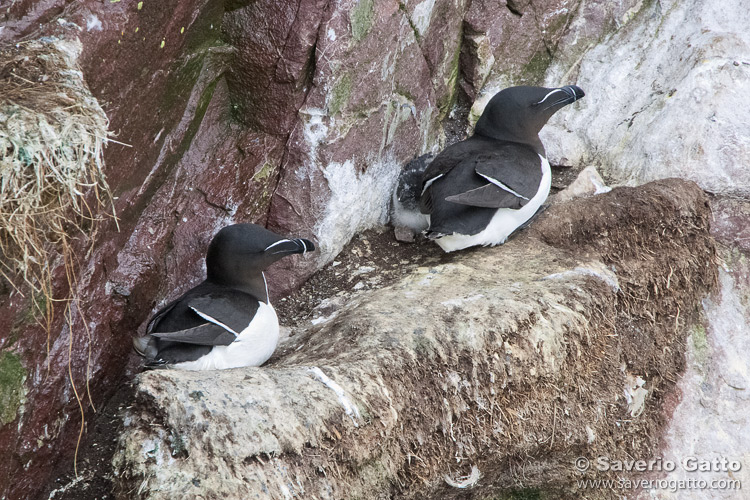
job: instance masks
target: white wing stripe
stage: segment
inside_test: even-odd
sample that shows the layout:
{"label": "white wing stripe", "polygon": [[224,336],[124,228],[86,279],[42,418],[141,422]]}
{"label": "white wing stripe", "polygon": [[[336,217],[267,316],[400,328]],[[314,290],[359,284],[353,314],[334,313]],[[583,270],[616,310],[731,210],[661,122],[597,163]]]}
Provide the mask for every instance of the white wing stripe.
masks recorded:
{"label": "white wing stripe", "polygon": [[483,174],[478,174],[486,179],[491,183],[512,194],[518,197],[528,201],[528,198],[515,191],[501,182],[493,178]]}
{"label": "white wing stripe", "polygon": [[221,327],[222,328],[231,333],[236,337],[238,336],[238,333],[233,330],[233,329],[214,318],[200,311],[194,307],[190,305],[190,309],[191,309],[202,318],[211,323]]}
{"label": "white wing stripe", "polygon": [[426,181],[423,189],[421,194],[423,195],[425,191],[429,188],[430,185],[438,179],[442,177],[445,174],[440,174]]}

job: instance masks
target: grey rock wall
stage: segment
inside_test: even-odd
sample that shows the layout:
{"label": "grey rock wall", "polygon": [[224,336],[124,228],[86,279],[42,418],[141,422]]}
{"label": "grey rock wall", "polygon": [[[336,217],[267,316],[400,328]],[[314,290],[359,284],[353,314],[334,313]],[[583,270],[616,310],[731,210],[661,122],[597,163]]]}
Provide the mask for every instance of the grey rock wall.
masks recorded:
{"label": "grey rock wall", "polygon": [[[673,176],[690,179],[712,193],[747,197],[750,193],[750,171],[744,167],[750,157],[750,132],[746,125],[750,119],[744,97],[750,90],[750,35],[746,27],[750,21],[750,12],[744,2],[661,1],[644,3],[641,9],[621,21],[619,28],[595,41],[585,39],[585,24],[578,30],[575,20],[560,51],[569,55],[555,60],[546,75],[546,82],[554,83],[565,74],[570,74],[591,98],[581,103],[580,112],[561,115],[548,132],[550,145],[564,144],[564,155],[574,164],[597,164],[614,182],[632,184]],[[576,58],[580,45],[588,43],[588,49]]]}
{"label": "grey rock wall", "polygon": [[[750,89],[750,34],[747,29],[750,11],[746,2],[642,2],[641,9],[621,18],[615,29],[592,40],[583,14],[573,21],[560,46],[560,53],[547,72],[546,81],[551,84],[565,74],[572,75],[588,93],[578,112],[557,116],[545,130],[547,147],[561,164],[597,167],[610,182],[635,185],[657,178],[676,176],[692,180],[714,195],[711,199],[713,213],[712,232],[720,243],[720,291],[703,303],[704,324],[693,329],[688,345],[686,373],[679,383],[681,396],[674,401],[675,408],[658,457],[675,462],[675,471],[655,470],[649,477],[668,481],[661,486],[630,493],[630,498],[687,499],[742,498],[737,486],[750,484],[746,415],[750,414],[750,401],[746,395],[750,377],[750,364],[743,353],[747,352],[747,326],[750,322],[748,270],[748,226],[750,219],[750,149],[749,112],[745,97]],[[712,468],[707,471],[688,471],[681,463],[685,460],[729,460],[741,464],[741,471]],[[687,481],[719,481],[715,487],[687,487]],[[683,488],[672,488],[680,480]]]}

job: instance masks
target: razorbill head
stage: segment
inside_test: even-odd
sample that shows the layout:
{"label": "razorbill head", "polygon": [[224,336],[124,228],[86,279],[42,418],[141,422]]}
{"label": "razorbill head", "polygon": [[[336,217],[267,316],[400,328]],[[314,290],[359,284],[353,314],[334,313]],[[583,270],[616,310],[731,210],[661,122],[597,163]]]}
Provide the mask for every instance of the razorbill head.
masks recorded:
{"label": "razorbill head", "polygon": [[158,311],[147,324],[147,336],[134,339],[134,346],[137,352],[146,358],[148,367],[169,367],[193,370],[221,369],[261,365],[273,354],[279,339],[279,326],[276,314],[269,301],[267,285],[263,271],[275,261],[292,254],[303,254],[316,248],[310,240],[285,238],[255,224],[235,224],[221,229],[210,243],[206,257],[207,276],[204,281]]}
{"label": "razorbill head", "polygon": [[571,85],[558,88],[529,87],[525,86],[508,88],[501,91],[490,100],[477,123],[472,136],[445,149],[432,161],[424,172],[420,197],[420,211],[429,217],[429,226],[425,234],[447,252],[478,245],[484,246],[502,244],[515,231],[529,222],[538,211],[548,196],[551,183],[551,172],[542,143],[538,135],[551,116],[561,108],[583,97],[585,93],[579,87]]}

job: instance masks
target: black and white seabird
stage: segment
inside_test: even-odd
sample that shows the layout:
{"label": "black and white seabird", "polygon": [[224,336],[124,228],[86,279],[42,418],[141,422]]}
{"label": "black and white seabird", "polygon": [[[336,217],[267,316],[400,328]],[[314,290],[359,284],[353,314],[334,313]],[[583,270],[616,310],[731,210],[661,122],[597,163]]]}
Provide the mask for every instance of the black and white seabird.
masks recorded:
{"label": "black and white seabird", "polygon": [[585,95],[582,89],[573,85],[558,88],[549,88],[524,86],[507,88],[499,92],[489,101],[470,138],[452,145],[437,155],[424,172],[420,200],[420,211],[429,216],[429,226],[425,234],[447,252],[478,245],[488,246],[502,244],[512,233],[525,224],[536,214],[549,194],[552,173],[538,133],[555,112]]}
{"label": "black and white seabird", "polygon": [[415,235],[421,233],[429,227],[429,217],[421,213],[419,207],[419,201],[422,189],[422,178],[429,164],[434,158],[434,154],[426,153],[410,161],[402,170],[392,196],[390,214],[391,222],[395,229],[396,238],[400,241],[413,241]]}
{"label": "black and white seabird", "polygon": [[277,316],[269,301],[267,284],[263,271],[271,264],[287,255],[302,254],[315,249],[313,243],[305,239],[287,239],[255,224],[236,224],[222,228],[210,243],[206,257],[207,279],[158,311],[147,324],[147,336],[133,339],[136,351],[147,359],[149,367],[170,367],[191,370],[210,370],[262,365],[273,353],[279,340],[279,326]]}

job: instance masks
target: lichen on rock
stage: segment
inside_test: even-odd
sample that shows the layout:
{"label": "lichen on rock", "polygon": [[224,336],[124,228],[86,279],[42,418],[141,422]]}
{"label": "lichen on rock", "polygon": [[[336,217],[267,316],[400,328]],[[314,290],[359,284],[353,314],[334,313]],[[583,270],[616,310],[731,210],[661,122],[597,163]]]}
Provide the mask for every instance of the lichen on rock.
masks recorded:
{"label": "lichen on rock", "polygon": [[373,20],[374,0],[356,0],[356,5],[350,10],[350,19],[352,38],[357,42],[361,41],[367,34],[372,26]]}
{"label": "lichen on rock", "polygon": [[344,73],[334,85],[330,93],[327,105],[329,116],[333,116],[339,113],[346,104],[351,94],[352,88],[352,79],[349,73]]}
{"label": "lichen on rock", "polygon": [[17,413],[23,402],[25,393],[24,388],[24,382],[26,378],[26,371],[23,366],[19,357],[11,352],[4,352],[0,354],[0,427],[12,422],[16,419]]}
{"label": "lichen on rock", "polygon": [[[618,183],[632,185],[672,176],[693,180],[709,192],[745,197],[750,193],[750,173],[742,166],[750,156],[750,135],[745,125],[750,117],[741,96],[750,91],[750,76],[745,59],[750,49],[750,39],[745,28],[750,21],[749,10],[711,3],[672,0],[665,2],[638,2],[623,12],[625,5],[616,7],[609,14],[615,17],[601,39],[590,40],[582,19],[577,19],[562,44],[559,56],[547,71],[546,80],[549,84],[571,73],[592,99],[582,104],[577,114],[553,119],[545,129],[549,146],[565,143],[566,157],[574,164],[597,163],[603,174]],[[576,45],[564,42],[576,39]]]}

